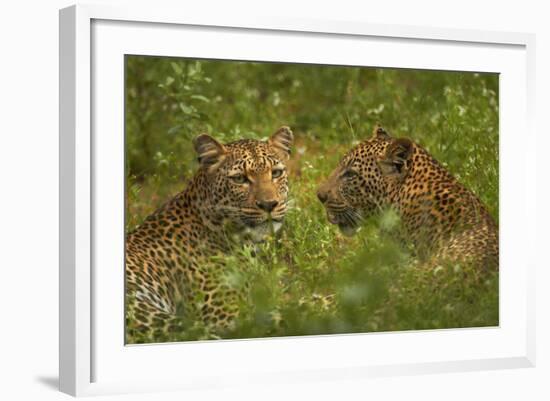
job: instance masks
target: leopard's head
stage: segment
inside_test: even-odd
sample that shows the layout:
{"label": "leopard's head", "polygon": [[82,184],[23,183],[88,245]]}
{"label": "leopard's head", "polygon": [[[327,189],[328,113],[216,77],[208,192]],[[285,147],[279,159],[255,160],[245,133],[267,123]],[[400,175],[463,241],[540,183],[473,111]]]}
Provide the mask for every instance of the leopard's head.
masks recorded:
{"label": "leopard's head", "polygon": [[407,175],[410,167],[410,158],[414,145],[408,138],[392,138],[381,126],[376,126],[372,137],[351,149],[342,159],[326,181],[322,183],[318,189],[317,196],[324,206],[330,223],[338,225],[341,231],[346,235],[354,235],[362,220],[381,210],[388,202],[388,194],[391,188],[397,188]]}
{"label": "leopard's head", "polygon": [[194,139],[194,145],[200,165],[199,172],[203,177],[201,190],[205,193],[202,206],[203,213],[212,221],[234,227],[239,231],[248,233],[254,241],[260,241],[268,234],[280,228],[288,208],[288,194],[289,190],[287,166],[293,137],[292,131],[287,127],[281,127],[266,141],[246,139],[224,144],[219,142],[209,135],[203,134]]}

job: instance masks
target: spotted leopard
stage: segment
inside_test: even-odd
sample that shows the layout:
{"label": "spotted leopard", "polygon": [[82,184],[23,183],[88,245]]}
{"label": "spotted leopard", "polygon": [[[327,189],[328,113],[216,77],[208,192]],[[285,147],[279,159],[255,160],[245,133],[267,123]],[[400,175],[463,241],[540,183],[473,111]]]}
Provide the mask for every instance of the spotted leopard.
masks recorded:
{"label": "spotted leopard", "polygon": [[412,244],[420,258],[429,261],[426,265],[434,265],[445,261],[471,264],[480,269],[498,269],[499,258],[498,228],[495,221],[479,198],[462,184],[440,163],[436,160],[420,145],[407,138],[393,138],[381,127],[377,125],[371,138],[358,144],[346,154],[324,183],[318,189],[318,198],[324,205],[329,222],[338,225],[344,234],[353,235],[364,219],[391,207],[400,218],[405,240]]}
{"label": "spotted leopard", "polygon": [[174,332],[187,329],[190,321],[197,319],[218,333],[231,327],[238,313],[238,306],[245,292],[242,287],[232,285],[225,272],[223,258],[243,243],[258,242],[279,229],[287,211],[289,190],[286,163],[289,158],[293,134],[289,127],[281,127],[266,141],[246,139],[224,144],[205,134],[198,136],[194,141],[194,147],[198,155],[199,168],[184,190],[143,221],[141,225],[127,235],[126,246],[127,333],[132,338],[137,335],[141,338],[163,338]]}

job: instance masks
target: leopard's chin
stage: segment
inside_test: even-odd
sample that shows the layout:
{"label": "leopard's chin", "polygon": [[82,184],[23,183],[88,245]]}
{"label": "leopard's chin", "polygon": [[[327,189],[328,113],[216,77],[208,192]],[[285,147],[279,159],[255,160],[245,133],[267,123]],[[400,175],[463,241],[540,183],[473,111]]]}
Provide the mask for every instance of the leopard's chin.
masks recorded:
{"label": "leopard's chin", "polygon": [[342,222],[343,219],[338,215],[328,210],[327,211],[327,218],[330,223],[338,226],[342,234],[348,237],[355,235],[358,230],[358,226],[355,224],[350,224],[347,220],[346,222]]}
{"label": "leopard's chin", "polygon": [[343,234],[348,237],[352,237],[353,236],[357,233],[359,227],[348,225],[339,224],[338,226],[342,234]]}
{"label": "leopard's chin", "polygon": [[253,243],[259,243],[264,242],[267,238],[271,236],[280,230],[282,226],[282,220],[267,220],[253,226],[247,226],[244,231],[245,236],[250,238]]}

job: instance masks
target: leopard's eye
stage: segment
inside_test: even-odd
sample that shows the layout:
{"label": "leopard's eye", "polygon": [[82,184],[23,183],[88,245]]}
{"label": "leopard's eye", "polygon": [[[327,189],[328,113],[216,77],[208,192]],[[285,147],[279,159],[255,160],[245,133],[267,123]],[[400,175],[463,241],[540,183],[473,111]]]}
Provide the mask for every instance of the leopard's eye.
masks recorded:
{"label": "leopard's eye", "polygon": [[353,178],[357,176],[358,174],[358,173],[352,170],[346,170],[342,175],[342,177],[347,178]]}
{"label": "leopard's eye", "polygon": [[243,174],[240,174],[236,175],[230,176],[230,179],[234,182],[238,184],[243,184],[248,182],[248,181],[247,177]]}
{"label": "leopard's eye", "polygon": [[273,169],[272,172],[272,177],[273,179],[278,178],[283,175],[283,169]]}

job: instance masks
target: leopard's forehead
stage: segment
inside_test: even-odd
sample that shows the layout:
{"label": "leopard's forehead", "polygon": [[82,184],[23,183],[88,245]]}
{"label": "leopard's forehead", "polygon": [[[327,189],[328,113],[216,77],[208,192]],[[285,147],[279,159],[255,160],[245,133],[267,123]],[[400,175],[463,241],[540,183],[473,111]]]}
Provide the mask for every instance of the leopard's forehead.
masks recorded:
{"label": "leopard's forehead", "polygon": [[271,168],[273,166],[281,163],[273,147],[267,142],[250,139],[246,139],[229,143],[225,145],[226,150],[233,162],[245,168],[250,171],[260,171]]}
{"label": "leopard's forehead", "polygon": [[258,140],[250,139],[245,139],[236,141],[224,145],[228,152],[241,155],[245,154],[251,157],[265,156],[273,153],[273,149],[271,147],[267,142]]}
{"label": "leopard's forehead", "polygon": [[357,145],[350,150],[344,157],[341,162],[341,165],[344,166],[357,162],[365,161],[374,157],[376,158],[382,155],[390,142],[386,140],[378,138],[372,138],[362,142]]}

